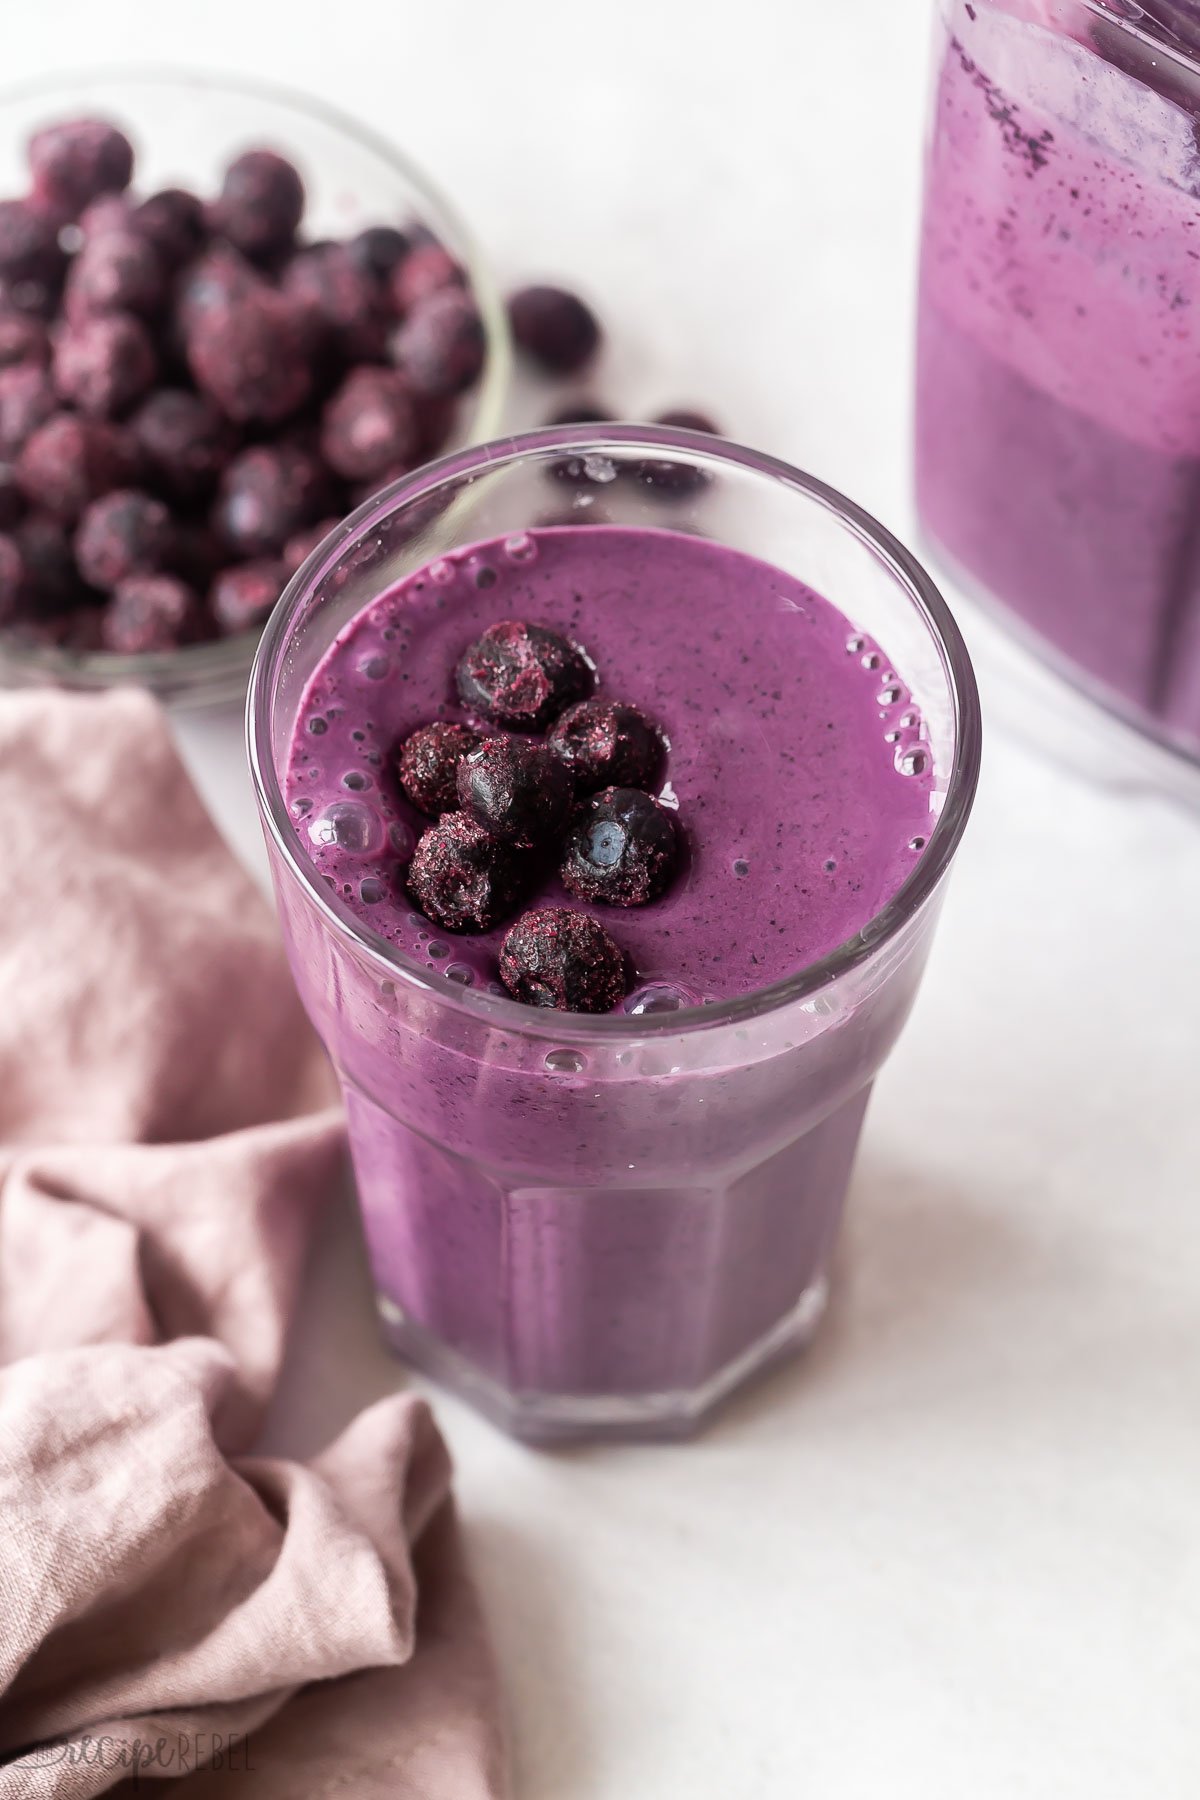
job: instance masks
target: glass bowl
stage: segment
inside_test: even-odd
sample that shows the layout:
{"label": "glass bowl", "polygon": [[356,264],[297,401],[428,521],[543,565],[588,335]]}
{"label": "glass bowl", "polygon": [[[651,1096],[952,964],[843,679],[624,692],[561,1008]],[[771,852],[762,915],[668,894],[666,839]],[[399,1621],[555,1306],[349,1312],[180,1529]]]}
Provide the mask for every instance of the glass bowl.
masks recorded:
{"label": "glass bowl", "polygon": [[[129,133],[137,152],[135,185],[146,193],[171,184],[214,193],[227,161],[248,147],[270,144],[296,161],[309,195],[304,222],[306,236],[349,235],[370,224],[425,223],[462,263],[485,324],[485,366],[478,385],[464,398],[449,450],[485,440],[498,428],[509,376],[510,348],[505,314],[492,274],[467,227],[425,174],[387,141],[318,100],[254,81],[173,70],[133,70],[60,75],[0,91],[0,194],[21,194],[29,186],[23,151],[29,135],[43,124],[85,113],[109,117]],[[257,630],[164,653],[124,656],[0,642],[0,686],[52,684],[90,690],[135,683],[178,706],[204,705],[232,699],[244,689],[260,634]]]}

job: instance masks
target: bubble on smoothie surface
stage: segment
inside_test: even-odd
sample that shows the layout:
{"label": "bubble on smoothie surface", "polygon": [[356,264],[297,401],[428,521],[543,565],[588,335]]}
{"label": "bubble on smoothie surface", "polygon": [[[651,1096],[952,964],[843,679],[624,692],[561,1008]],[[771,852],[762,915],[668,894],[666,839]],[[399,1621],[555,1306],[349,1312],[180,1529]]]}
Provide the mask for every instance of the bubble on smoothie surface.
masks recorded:
{"label": "bubble on smoothie surface", "polygon": [[385,833],[382,820],[375,810],[359,801],[334,801],[314,818],[309,826],[309,839],[318,849],[339,849],[358,856],[376,855],[385,845]]}

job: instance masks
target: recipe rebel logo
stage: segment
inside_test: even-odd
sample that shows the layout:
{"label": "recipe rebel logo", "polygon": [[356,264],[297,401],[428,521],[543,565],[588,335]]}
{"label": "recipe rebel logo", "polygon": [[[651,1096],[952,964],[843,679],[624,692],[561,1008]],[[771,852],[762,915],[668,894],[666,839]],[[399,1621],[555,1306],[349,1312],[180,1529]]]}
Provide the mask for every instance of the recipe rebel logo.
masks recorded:
{"label": "recipe rebel logo", "polygon": [[136,1789],[146,1774],[156,1779],[184,1776],[202,1770],[234,1774],[255,1772],[250,1736],[240,1732],[158,1732],[154,1737],[144,1737],[124,1732],[81,1736],[44,1743],[27,1750],[16,1759],[16,1764],[39,1769],[52,1767],[96,1770],[125,1776]]}

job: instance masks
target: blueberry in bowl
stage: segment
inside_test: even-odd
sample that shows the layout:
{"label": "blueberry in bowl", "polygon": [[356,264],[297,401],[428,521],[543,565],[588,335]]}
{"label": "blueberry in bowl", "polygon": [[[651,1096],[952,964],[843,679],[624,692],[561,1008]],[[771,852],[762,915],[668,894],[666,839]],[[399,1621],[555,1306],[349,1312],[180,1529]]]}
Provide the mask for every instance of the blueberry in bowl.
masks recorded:
{"label": "blueberry in bowl", "polygon": [[457,217],[420,172],[386,142],[311,100],[234,79],[213,80],[180,72],[62,77],[0,93],[0,684],[51,683],[90,690],[133,681],[179,706],[232,700],[244,687],[260,629],[283,586],[332,526],[371,492],[445,451],[490,437],[499,419],[509,369],[508,325],[490,275]]}

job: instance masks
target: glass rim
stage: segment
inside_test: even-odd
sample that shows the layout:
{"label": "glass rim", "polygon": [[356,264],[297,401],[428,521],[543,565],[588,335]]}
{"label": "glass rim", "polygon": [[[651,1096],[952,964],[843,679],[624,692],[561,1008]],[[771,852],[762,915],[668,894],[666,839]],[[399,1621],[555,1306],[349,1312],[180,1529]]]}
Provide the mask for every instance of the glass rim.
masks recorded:
{"label": "glass rim", "polygon": [[[981,755],[981,713],[974,671],[959,627],[933,580],[911,553],[873,516],[826,483],[768,454],[696,431],[625,423],[539,428],[452,453],[379,491],[337,526],[293,576],[269,619],[256,652],[247,695],[246,745],[256,800],[272,842],[326,926],[374,963],[381,976],[428,994],[453,1012],[521,1033],[554,1040],[641,1040],[735,1024],[810,997],[866,962],[901,931],[936,891],[954,856],[975,799]],[[888,902],[854,935],[816,961],[750,993],[666,1013],[589,1015],[530,1008],[514,1000],[455,985],[366,927],[331,893],[306,854],[282,793],[271,746],[271,717],[277,689],[276,673],[301,605],[352,542],[365,537],[394,512],[466,477],[553,453],[603,456],[606,449],[699,459],[773,480],[825,508],[881,561],[917,610],[943,658],[953,707],[954,753],[941,808],[917,864]]]}
{"label": "glass rim", "polygon": [[[507,319],[498,284],[475,233],[425,169],[382,134],[327,101],[284,83],[223,71],[164,64],[116,64],[62,69],[0,86],[0,106],[68,94],[75,88],[122,81],[149,88],[168,85],[266,100],[313,120],[358,144],[391,168],[435,216],[431,222],[447,224],[458,242],[470,289],[485,325],[485,364],[464,430],[469,445],[480,443],[499,425],[511,358]],[[24,678],[67,679],[85,687],[101,688],[132,682],[164,693],[179,685],[235,678],[240,686],[261,633],[251,630],[213,641],[132,655],[97,650],[76,654],[45,646],[0,646],[0,680],[8,667]]]}
{"label": "glass rim", "polygon": [[[1157,57],[1167,57],[1193,73],[1200,74],[1200,47],[1188,44],[1168,21],[1156,14],[1154,0],[1148,0],[1148,5],[1140,6],[1140,0],[1133,0],[1139,7],[1139,16],[1114,10],[1111,0],[1065,0],[1066,4],[1074,6],[1110,27],[1134,39]],[[1032,21],[1053,30],[1054,20],[1047,18]],[[1057,0],[1048,0],[1052,8]]]}

